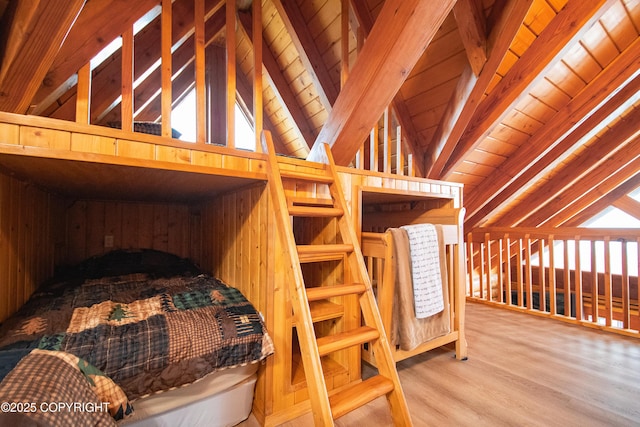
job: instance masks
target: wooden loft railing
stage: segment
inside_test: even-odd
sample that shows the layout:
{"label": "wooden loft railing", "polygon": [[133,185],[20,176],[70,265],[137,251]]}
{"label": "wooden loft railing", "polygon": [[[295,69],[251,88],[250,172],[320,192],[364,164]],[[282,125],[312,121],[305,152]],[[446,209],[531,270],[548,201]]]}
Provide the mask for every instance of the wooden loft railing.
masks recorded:
{"label": "wooden loft railing", "polygon": [[468,289],[468,299],[476,301],[481,301],[632,336],[640,337],[640,318],[638,310],[640,251],[640,229],[542,228],[475,228],[467,235]]}
{"label": "wooden loft railing", "polygon": [[[135,121],[151,121],[159,124],[162,136],[169,138],[173,136],[171,118],[172,109],[181,99],[182,94],[193,88],[196,96],[195,141],[190,141],[200,144],[213,142],[235,148],[236,60],[236,0],[221,2],[206,2],[202,0],[193,0],[193,16],[185,17],[181,10],[177,12],[172,0],[162,0],[159,14],[149,20],[159,20],[160,48],[158,57],[144,63],[150,67],[138,67],[134,62],[134,51],[138,42],[148,44],[150,37],[143,31],[134,35],[134,25],[121,35],[122,44],[119,64],[106,66],[119,67],[121,71],[121,92],[107,100],[92,100],[92,67],[89,62],[78,71],[76,103],[76,122],[84,124],[104,124],[117,117],[122,130],[133,131]],[[214,40],[224,29],[225,33],[226,47],[217,49],[226,51],[226,58],[219,74],[226,75],[226,82],[207,81],[205,70],[207,63],[215,54]],[[259,136],[262,130],[262,67],[254,67],[253,101],[253,115],[256,139],[256,151],[260,151]],[[261,19],[254,19],[253,25],[260,28],[253,31],[254,60],[261,64],[262,28]],[[193,25],[172,25],[174,13],[182,13],[177,19],[192,19]],[[155,91],[146,103],[137,102],[135,93]],[[261,2],[253,2],[253,16],[261,17]],[[217,98],[212,102],[207,102],[207,90],[216,91],[210,98]],[[160,90],[153,89],[154,83]],[[222,122],[216,116],[224,117]]]}

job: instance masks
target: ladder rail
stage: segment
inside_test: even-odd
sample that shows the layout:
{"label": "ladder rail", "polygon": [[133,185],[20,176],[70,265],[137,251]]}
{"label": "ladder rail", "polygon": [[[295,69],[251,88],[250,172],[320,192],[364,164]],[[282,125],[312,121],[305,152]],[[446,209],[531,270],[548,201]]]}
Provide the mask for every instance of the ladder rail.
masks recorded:
{"label": "ladder rail", "polygon": [[[269,178],[269,187],[279,236],[282,240],[290,262],[290,271],[293,277],[295,285],[295,292],[290,292],[294,309],[294,319],[300,340],[311,341],[315,342],[316,338],[312,320],[309,312],[305,313],[301,310],[295,309],[308,303],[301,270],[293,267],[300,264],[297,251],[290,249],[297,247],[292,235],[284,226],[290,220],[289,215],[282,207],[287,205],[286,197],[282,185],[282,178],[277,167],[277,159],[270,133],[263,131],[262,140],[263,150],[269,157],[267,164],[267,171]],[[301,345],[301,352],[308,388],[313,391],[308,394],[312,404],[314,420],[316,425],[323,425],[327,419],[333,419],[327,394],[317,391],[327,389],[320,363],[320,356],[317,346],[311,346]]]}

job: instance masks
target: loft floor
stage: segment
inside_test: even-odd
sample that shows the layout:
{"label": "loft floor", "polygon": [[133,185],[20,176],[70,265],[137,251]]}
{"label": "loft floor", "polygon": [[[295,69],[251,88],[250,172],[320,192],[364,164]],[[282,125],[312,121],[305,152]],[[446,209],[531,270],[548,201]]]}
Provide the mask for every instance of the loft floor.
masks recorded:
{"label": "loft floor", "polygon": [[[640,407],[637,402],[640,395],[640,340],[616,335],[547,319],[469,302],[467,306],[466,328],[470,360],[458,361],[453,358],[453,351],[437,350],[398,363],[399,372],[415,426],[498,426],[502,425],[555,426],[640,426]],[[392,426],[387,404],[382,398],[336,421],[337,426]],[[312,426],[312,417],[308,414],[283,425],[287,427]],[[240,426],[251,427],[258,424],[251,418]],[[372,369],[365,365],[363,369],[364,376],[371,375]]]}

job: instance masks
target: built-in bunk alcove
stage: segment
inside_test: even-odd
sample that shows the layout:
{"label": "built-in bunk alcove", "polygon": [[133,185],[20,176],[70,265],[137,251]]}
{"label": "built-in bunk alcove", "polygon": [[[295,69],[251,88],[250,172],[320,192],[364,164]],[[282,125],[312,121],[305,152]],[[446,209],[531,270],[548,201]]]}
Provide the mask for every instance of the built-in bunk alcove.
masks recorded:
{"label": "built-in bunk alcove", "polygon": [[[2,290],[4,303],[0,307],[0,316],[4,318],[19,308],[36,288],[61,268],[115,250],[155,249],[189,259],[200,268],[229,282],[247,280],[247,288],[251,288],[249,274],[244,272],[249,259],[258,260],[260,243],[254,245],[250,241],[262,239],[259,212],[266,218],[265,182],[249,172],[245,178],[240,171],[225,175],[216,173],[220,169],[150,161],[146,168],[143,162],[106,162],[105,156],[85,155],[87,160],[65,158],[54,150],[47,150],[47,157],[6,153],[0,154],[0,225],[2,253],[0,263],[5,278]],[[30,147],[24,147],[25,153],[30,154]]]}

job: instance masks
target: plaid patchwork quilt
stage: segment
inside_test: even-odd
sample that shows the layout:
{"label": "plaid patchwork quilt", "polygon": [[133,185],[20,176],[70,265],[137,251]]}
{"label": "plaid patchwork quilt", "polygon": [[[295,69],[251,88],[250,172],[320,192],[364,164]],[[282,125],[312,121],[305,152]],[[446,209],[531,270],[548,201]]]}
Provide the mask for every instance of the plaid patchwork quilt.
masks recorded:
{"label": "plaid patchwork quilt", "polygon": [[22,358],[35,349],[64,351],[85,360],[109,377],[120,386],[130,400],[191,383],[216,370],[257,362],[264,359],[273,352],[273,343],[258,312],[239,291],[208,275],[165,277],[154,277],[142,272],[96,279],[88,278],[80,284],[67,284],[38,291],[17,314],[5,322],[0,329],[0,380],[6,376]]}

